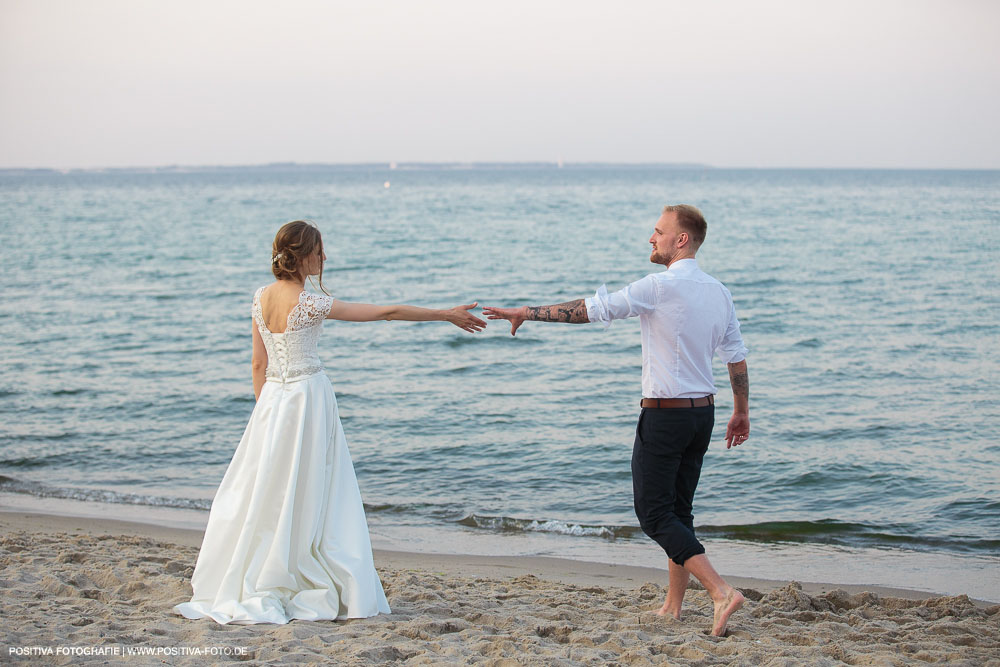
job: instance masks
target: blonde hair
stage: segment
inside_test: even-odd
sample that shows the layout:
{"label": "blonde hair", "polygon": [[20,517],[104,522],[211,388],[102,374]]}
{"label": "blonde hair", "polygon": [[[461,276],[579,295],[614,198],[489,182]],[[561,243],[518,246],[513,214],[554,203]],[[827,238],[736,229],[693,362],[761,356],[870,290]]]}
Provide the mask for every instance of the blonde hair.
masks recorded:
{"label": "blonde hair", "polygon": [[678,223],[682,230],[687,232],[696,249],[704,242],[707,232],[707,223],[699,209],[694,206],[685,204],[669,205],[664,207],[663,213],[667,213],[672,212],[676,214]]}

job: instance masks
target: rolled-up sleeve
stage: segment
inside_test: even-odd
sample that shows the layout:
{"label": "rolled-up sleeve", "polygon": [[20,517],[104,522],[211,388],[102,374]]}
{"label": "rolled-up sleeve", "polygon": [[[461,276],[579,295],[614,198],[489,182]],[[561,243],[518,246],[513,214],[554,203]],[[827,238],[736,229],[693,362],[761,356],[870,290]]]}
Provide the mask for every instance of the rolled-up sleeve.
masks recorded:
{"label": "rolled-up sleeve", "polygon": [[655,277],[651,274],[626,286],[622,290],[609,294],[604,284],[597,291],[594,296],[586,299],[585,304],[590,322],[601,322],[607,329],[613,320],[628,318],[651,312],[655,308],[657,301],[657,289]]}
{"label": "rolled-up sleeve", "polygon": [[747,357],[748,349],[745,345],[741,335],[740,324],[736,316],[735,307],[730,300],[730,317],[726,332],[722,341],[716,350],[720,360],[727,364],[742,361]]}

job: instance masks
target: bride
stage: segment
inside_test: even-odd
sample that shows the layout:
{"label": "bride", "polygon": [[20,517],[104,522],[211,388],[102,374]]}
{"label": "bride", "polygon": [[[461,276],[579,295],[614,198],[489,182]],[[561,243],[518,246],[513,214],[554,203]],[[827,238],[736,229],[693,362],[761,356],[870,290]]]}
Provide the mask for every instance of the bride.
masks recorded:
{"label": "bride", "polygon": [[[324,253],[320,232],[311,222],[298,220],[285,224],[274,237],[271,267],[277,281],[256,291],[253,300],[253,386],[257,401],[241,440],[214,499],[192,580],[193,599],[173,607],[176,612],[190,619],[209,617],[219,623],[286,623],[291,619],[319,620],[367,617],[390,612],[374,563],[361,496],[339,416],[336,397],[317,354],[317,342],[324,319],[355,321],[396,320],[449,322],[469,332],[478,332],[487,324],[468,312],[476,303],[441,311],[405,305],[384,306],[343,302],[325,294],[322,279]],[[324,296],[304,291],[305,277],[317,275]]]}

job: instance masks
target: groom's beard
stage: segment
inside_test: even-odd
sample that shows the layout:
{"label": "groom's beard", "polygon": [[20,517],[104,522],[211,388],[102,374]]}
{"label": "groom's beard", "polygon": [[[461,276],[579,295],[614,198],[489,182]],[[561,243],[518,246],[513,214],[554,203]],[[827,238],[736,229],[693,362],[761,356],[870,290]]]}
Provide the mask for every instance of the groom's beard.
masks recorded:
{"label": "groom's beard", "polygon": [[663,265],[669,265],[670,257],[664,254],[659,253],[654,249],[651,253],[650,258],[650,262]]}

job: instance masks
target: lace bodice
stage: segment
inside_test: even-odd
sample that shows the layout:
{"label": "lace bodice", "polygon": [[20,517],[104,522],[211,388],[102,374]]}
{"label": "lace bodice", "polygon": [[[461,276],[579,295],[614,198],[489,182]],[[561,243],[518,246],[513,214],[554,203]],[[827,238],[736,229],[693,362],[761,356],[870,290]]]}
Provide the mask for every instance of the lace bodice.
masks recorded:
{"label": "lace bodice", "polygon": [[271,333],[264,322],[260,299],[264,287],[260,287],[254,295],[252,313],[267,352],[268,362],[265,375],[270,378],[282,381],[323,371],[323,366],[318,356],[317,343],[323,323],[333,304],[333,297],[313,294],[303,290],[299,296],[299,301],[289,314],[285,333]]}

